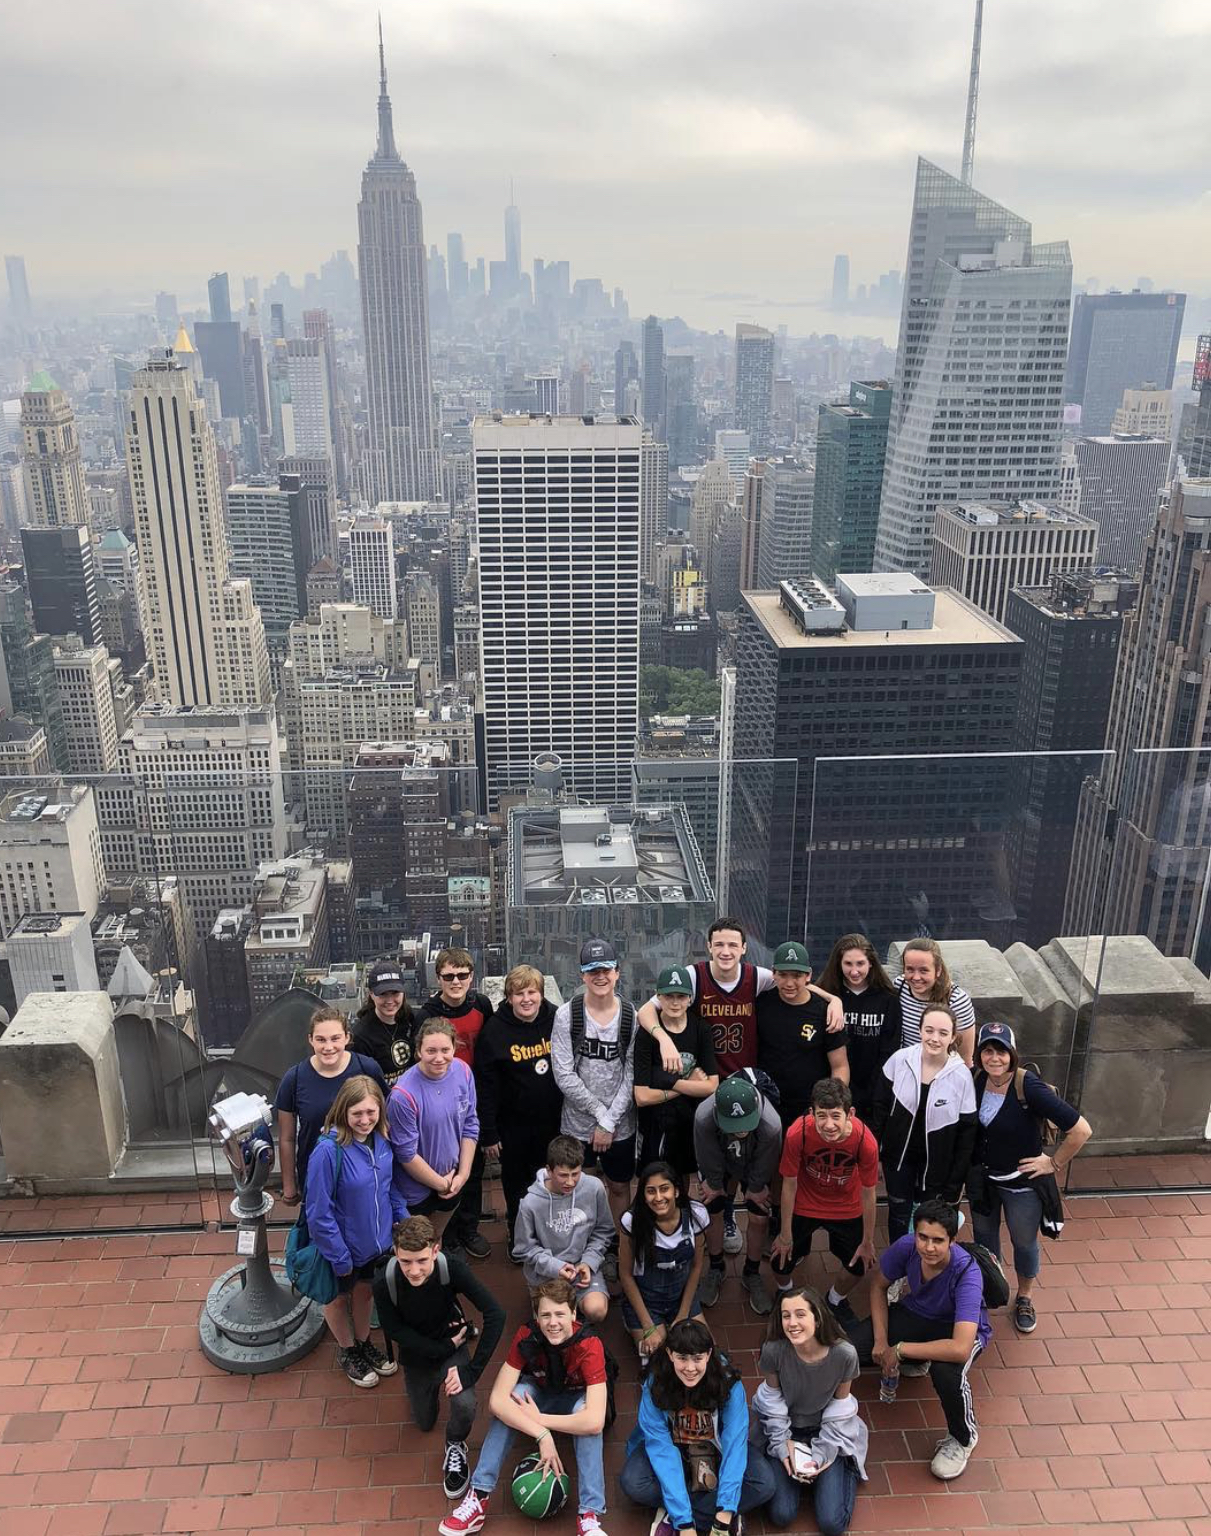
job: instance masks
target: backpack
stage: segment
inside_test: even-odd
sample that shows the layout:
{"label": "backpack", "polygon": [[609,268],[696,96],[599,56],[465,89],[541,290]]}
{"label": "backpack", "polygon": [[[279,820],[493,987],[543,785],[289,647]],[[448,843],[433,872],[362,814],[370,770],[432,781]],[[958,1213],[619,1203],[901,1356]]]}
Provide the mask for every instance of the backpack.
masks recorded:
{"label": "backpack", "polygon": [[[1020,1066],[1014,1072],[1014,1091],[1019,1104],[1025,1112],[1039,1127],[1042,1153],[1046,1153],[1058,1144],[1061,1138],[1058,1126],[1052,1121],[1038,1114],[1030,1105],[1026,1097],[1025,1080],[1029,1069],[1057,1098],[1061,1097],[1055,1085],[1046,1082],[1038,1071]],[[987,1084],[987,1075],[981,1068],[975,1071],[975,1078],[978,1104]]]}
{"label": "backpack", "polygon": [[[447,1254],[439,1250],[435,1262],[435,1270],[440,1285],[447,1295],[452,1314],[451,1334],[457,1333],[460,1328],[466,1328],[466,1345],[479,1335],[479,1328],[468,1321],[451,1283]],[[383,1277],[390,1299],[397,1311],[402,1311],[398,1260],[393,1255],[388,1261],[383,1272]],[[389,1335],[385,1334],[390,1357],[394,1358],[395,1348]]]}
{"label": "backpack", "polygon": [[969,1261],[977,1264],[982,1275],[984,1307],[989,1311],[999,1310],[1008,1304],[1011,1288],[999,1259],[984,1245],[974,1242],[957,1244],[969,1254]]}
{"label": "backpack", "polygon": [[[334,1268],[312,1241],[304,1209],[299,1214],[287,1237],[284,1260],[286,1274],[296,1292],[323,1306],[333,1302],[339,1293],[339,1285]],[[343,1147],[334,1137],[335,1167],[332,1192],[334,1197],[338,1186],[343,1163]]]}
{"label": "backpack", "polygon": [[542,1360],[544,1365],[548,1388],[553,1391],[564,1391],[566,1376],[564,1352],[569,1345],[587,1338],[597,1338],[601,1343],[604,1357],[607,1393],[607,1402],[604,1427],[608,1429],[616,1420],[615,1386],[619,1373],[619,1366],[605,1341],[594,1326],[582,1323],[581,1328],[562,1344],[552,1345],[533,1324],[518,1342],[518,1348],[527,1366]]}
{"label": "backpack", "polygon": [[726,1077],[742,1077],[753,1084],[763,1098],[776,1108],[780,1107],[781,1095],[780,1088],[768,1073],[757,1067],[744,1067],[736,1070]]}
{"label": "backpack", "polygon": [[[578,993],[572,999],[570,1005],[570,1036],[574,1057],[579,1057],[583,1052],[586,1023],[586,1013],[583,993]],[[636,1011],[630,1001],[620,1000],[619,1036],[618,1041],[620,1061],[625,1061],[635,1027]]]}

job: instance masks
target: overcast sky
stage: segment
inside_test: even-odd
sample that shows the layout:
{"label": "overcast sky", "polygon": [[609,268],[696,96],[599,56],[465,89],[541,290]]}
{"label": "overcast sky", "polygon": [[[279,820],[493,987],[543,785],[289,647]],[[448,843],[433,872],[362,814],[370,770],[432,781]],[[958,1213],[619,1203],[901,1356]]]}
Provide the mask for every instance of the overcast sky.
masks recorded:
{"label": "overcast sky", "polygon": [[[807,330],[802,307],[827,289],[835,252],[850,252],[854,285],[903,262],[916,154],[958,172],[974,0],[384,0],[384,22],[397,142],[417,177],[429,243],[461,229],[470,254],[502,255],[501,215],[512,174],[523,219],[523,259],[568,257],[574,274],[624,287],[633,308],[725,327],[746,315]],[[194,300],[214,268],[269,279],[283,267],[297,278],[342,246],[355,255],[357,182],[374,140],[377,67],[374,6],[336,0],[7,0],[0,18],[0,247],[25,254],[34,296],[110,292],[118,299],[146,300],[160,286]],[[1206,82],[1211,26],[1207,0],[987,0],[975,185],[1033,221],[1036,239],[1070,239],[1077,276],[1128,287],[1140,273],[1199,293],[1211,289],[1211,113]]]}

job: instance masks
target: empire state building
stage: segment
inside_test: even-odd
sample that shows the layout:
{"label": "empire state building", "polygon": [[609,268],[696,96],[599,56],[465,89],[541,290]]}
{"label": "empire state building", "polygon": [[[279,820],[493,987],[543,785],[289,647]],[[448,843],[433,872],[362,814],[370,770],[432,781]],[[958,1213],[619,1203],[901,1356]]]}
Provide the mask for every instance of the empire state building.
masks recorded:
{"label": "empire state building", "polygon": [[395,147],[380,23],[380,85],[377,147],[363,174],[358,212],[360,285],[367,372],[369,439],[363,466],[364,488],[369,501],[437,499],[440,479],[432,397],[426,251],[415,179]]}

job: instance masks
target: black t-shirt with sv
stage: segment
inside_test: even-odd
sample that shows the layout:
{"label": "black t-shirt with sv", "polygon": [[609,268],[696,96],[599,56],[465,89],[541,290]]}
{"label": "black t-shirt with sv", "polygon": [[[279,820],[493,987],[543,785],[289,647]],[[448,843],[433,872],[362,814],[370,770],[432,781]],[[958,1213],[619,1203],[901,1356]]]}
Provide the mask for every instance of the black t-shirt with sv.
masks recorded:
{"label": "black t-shirt with sv", "polygon": [[[682,1054],[682,1076],[688,1076],[697,1065],[708,1077],[717,1071],[711,1025],[691,1008],[687,1013],[685,1029],[677,1033],[669,1032],[669,1037]],[[662,1067],[660,1047],[647,1030],[637,1029],[635,1035],[634,1086],[661,1089],[670,1089],[677,1078]],[[668,1128],[680,1117],[688,1129],[702,1099],[679,1093],[673,1099],[640,1112],[645,1129],[655,1125]]]}
{"label": "black t-shirt with sv", "polygon": [[829,1034],[827,1030],[827,1003],[813,993],[805,1003],[794,1005],[785,1004],[776,989],[758,996],[756,1008],[758,1067],[771,1077],[781,1091],[780,1112],[784,1125],[807,1110],[815,1083],[832,1075],[828,1054],[847,1045],[847,1035],[844,1030]]}

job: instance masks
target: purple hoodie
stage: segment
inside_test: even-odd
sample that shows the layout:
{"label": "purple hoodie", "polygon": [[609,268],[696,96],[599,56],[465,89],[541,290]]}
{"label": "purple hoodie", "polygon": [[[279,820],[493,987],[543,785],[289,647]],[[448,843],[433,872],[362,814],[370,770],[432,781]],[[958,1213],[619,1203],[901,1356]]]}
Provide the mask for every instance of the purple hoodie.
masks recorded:
{"label": "purple hoodie", "polygon": [[479,1130],[476,1093],[472,1072],[465,1062],[455,1057],[442,1079],[428,1079],[417,1064],[408,1069],[392,1088],[387,1101],[388,1133],[395,1159],[393,1184],[409,1206],[418,1204],[435,1191],[410,1176],[402,1166],[419,1154],[436,1173],[445,1174],[458,1167],[463,1139],[478,1140]]}

